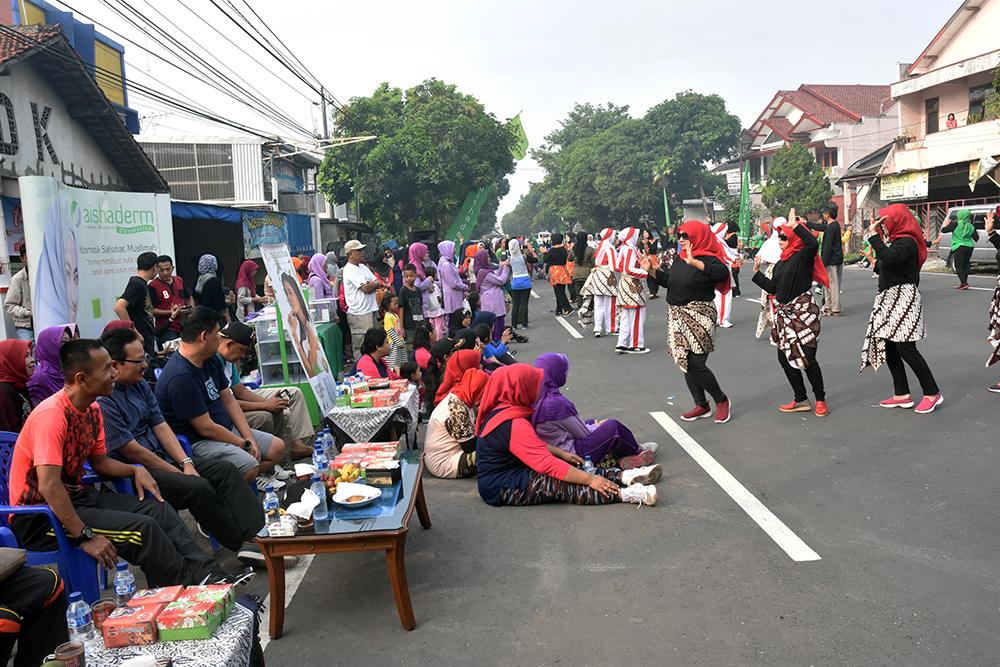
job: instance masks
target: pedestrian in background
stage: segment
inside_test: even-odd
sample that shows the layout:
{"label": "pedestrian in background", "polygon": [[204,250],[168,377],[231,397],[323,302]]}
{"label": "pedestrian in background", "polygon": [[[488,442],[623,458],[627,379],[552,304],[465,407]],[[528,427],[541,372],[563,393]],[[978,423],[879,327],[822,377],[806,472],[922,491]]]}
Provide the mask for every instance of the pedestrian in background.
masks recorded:
{"label": "pedestrian in background", "polygon": [[843,261],[842,230],[838,220],[839,207],[835,202],[831,201],[823,205],[819,210],[824,220],[814,223],[807,223],[807,227],[816,231],[823,232],[823,236],[820,254],[821,260],[827,272],[829,287],[824,287],[824,298],[823,311],[825,315],[841,316],[840,290],[843,268]]}
{"label": "pedestrian in background", "polygon": [[29,280],[26,250],[26,245],[22,243],[19,254],[20,260],[25,266],[11,277],[3,310],[12,316],[17,338],[23,341],[34,341],[34,336],[31,291]]}

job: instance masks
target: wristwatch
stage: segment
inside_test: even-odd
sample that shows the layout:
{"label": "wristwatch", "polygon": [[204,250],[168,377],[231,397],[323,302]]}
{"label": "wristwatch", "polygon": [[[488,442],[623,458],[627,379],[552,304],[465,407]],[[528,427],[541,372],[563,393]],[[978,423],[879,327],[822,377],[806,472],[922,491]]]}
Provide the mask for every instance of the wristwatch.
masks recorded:
{"label": "wristwatch", "polygon": [[244,450],[248,452],[252,451],[253,443],[252,444],[250,440],[244,440],[241,446]]}
{"label": "wristwatch", "polygon": [[187,464],[189,463],[193,465],[193,458],[189,457],[182,459],[182,466]]}
{"label": "wristwatch", "polygon": [[88,526],[84,526],[77,537],[78,542],[83,542],[92,539],[95,535],[92,529]]}

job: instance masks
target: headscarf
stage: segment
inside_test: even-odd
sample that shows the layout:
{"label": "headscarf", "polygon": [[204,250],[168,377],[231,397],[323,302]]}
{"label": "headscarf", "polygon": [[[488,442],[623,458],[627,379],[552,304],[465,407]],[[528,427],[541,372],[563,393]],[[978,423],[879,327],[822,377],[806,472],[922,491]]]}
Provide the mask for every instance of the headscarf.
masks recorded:
{"label": "headscarf", "polygon": [[253,295],[256,289],[253,278],[254,274],[258,268],[257,263],[251,260],[246,260],[241,265],[239,269],[235,285],[238,290],[241,286],[249,289]]}
{"label": "headscarf", "polygon": [[614,230],[610,228],[604,228],[601,233],[601,239],[598,245],[597,251],[595,253],[595,264],[601,266],[607,265],[612,267],[615,263],[614,258],[614,247],[613,242]]}
{"label": "headscarf", "polygon": [[435,405],[439,404],[453,389],[457,392],[461,386],[462,380],[467,370],[481,367],[481,354],[476,350],[463,350],[456,351],[448,361],[442,381],[435,398]]}
{"label": "headscarf", "polygon": [[199,258],[198,266],[199,276],[195,288],[196,294],[201,294],[205,285],[211,278],[216,277],[217,268],[218,264],[215,256],[210,254],[204,254]]}
{"label": "headscarf", "polygon": [[323,254],[318,253],[313,255],[308,264],[310,276],[314,275],[324,281],[329,281],[325,266],[328,258]]}
{"label": "headscarf", "polygon": [[469,328],[474,330],[478,324],[485,324],[490,327],[491,331],[495,325],[496,315],[489,311],[480,311],[480,312],[470,324]]}
{"label": "headscarf", "polygon": [[[544,371],[524,364],[514,364],[502,367],[493,372],[483,394],[477,415],[476,432],[479,437],[485,436],[504,422],[518,418],[528,418],[534,413],[533,406],[544,379]],[[494,412],[500,411],[486,422],[488,417]]]}
{"label": "headscarf", "polygon": [[327,274],[328,278],[335,278],[339,268],[338,259],[335,251],[331,251],[326,254],[327,266],[328,264]]}
{"label": "headscarf", "polygon": [[583,232],[578,232],[575,245],[574,246],[574,252],[577,264],[581,264],[584,260],[586,251],[588,247],[587,233]]}
{"label": "headscarf", "polygon": [[491,270],[488,251],[484,249],[480,249],[474,254],[473,269],[476,279],[476,290],[481,293],[482,284],[488,274]]}
{"label": "headscarf", "polygon": [[297,257],[293,256],[291,260],[297,274],[300,282],[306,282],[308,278],[308,271],[307,264]]}
{"label": "headscarf", "polygon": [[784,225],[788,222],[784,217],[777,217],[773,219],[768,239],[763,243],[758,251],[757,256],[761,257],[762,261],[769,264],[776,264],[780,259],[781,251],[779,243],[777,226]]}
{"label": "headscarf", "polygon": [[[36,267],[29,267],[34,273],[30,278],[31,288],[34,296],[33,313],[34,323],[39,326],[76,319],[70,307],[71,288],[66,278],[66,265],[69,260],[79,269],[78,252],[73,224],[79,225],[82,220],[82,207],[77,207],[72,220],[64,220],[61,208],[61,201],[57,200],[45,213],[42,251]],[[66,242],[72,241],[72,249]]]}
{"label": "headscarf", "polygon": [[443,241],[438,244],[438,250],[440,258],[438,263],[439,275],[440,273],[442,263],[448,263],[455,264],[455,244],[451,241]]}
{"label": "headscarf", "polygon": [[19,389],[25,389],[26,385],[30,378],[25,367],[25,357],[33,342],[14,339],[0,341],[0,383],[8,383]]}
{"label": "headscarf", "polygon": [[467,407],[472,408],[481,398],[489,379],[489,375],[485,372],[477,368],[466,370],[462,378],[461,383],[458,389],[453,389],[451,393],[455,394]]}
{"label": "headscarf", "polygon": [[564,354],[552,353],[545,353],[538,357],[534,366],[544,371],[544,380],[534,407],[536,411],[532,417],[532,424],[537,427],[540,422],[559,420],[578,415],[578,411],[573,403],[561,394],[559,388],[565,385],[569,368],[568,358]]}
{"label": "headscarf", "polygon": [[520,242],[516,239],[511,239],[508,244],[509,261],[511,266],[511,277],[514,279],[527,276],[529,275],[526,262],[521,251]]}
{"label": "headscarf", "polygon": [[918,268],[925,262],[927,255],[927,249],[922,230],[911,212],[905,205],[897,203],[889,206],[879,211],[879,216],[887,218],[884,225],[889,236],[889,243],[903,237],[909,237],[914,239],[917,245],[919,263]]}
{"label": "headscarf", "polygon": [[102,333],[102,335],[114,329],[122,328],[135,330],[134,322],[130,320],[111,320],[105,327]]}
{"label": "headscarf", "polygon": [[[787,247],[781,252],[780,261],[786,261],[804,248],[804,245],[801,238],[795,233],[794,229],[786,224],[774,225],[779,234],[784,233],[787,238]],[[812,277],[814,281],[828,288],[830,287],[828,275],[818,252],[817,252],[814,258]]]}
{"label": "headscarf", "polygon": [[[693,257],[709,255],[715,257],[728,267],[729,263],[728,255],[708,225],[700,221],[694,220],[683,223],[679,232],[686,233],[691,244],[691,252]],[[716,285],[716,290],[722,293],[728,292],[731,287],[731,275]],[[685,259],[685,254],[683,250],[678,254],[681,259]]]}
{"label": "headscarf", "polygon": [[38,333],[35,348],[36,368],[31,378],[27,383],[27,387],[32,398],[32,406],[62,389],[65,383],[60,363],[59,354],[64,333],[69,332],[72,336],[72,329],[66,324],[53,327],[49,327]]}
{"label": "headscarf", "polygon": [[474,350],[478,341],[478,334],[472,329],[470,324],[470,328],[466,328],[458,330],[453,337],[455,349],[462,350]]}
{"label": "headscarf", "polygon": [[409,263],[415,266],[417,274],[420,279],[426,279],[427,277],[423,265],[424,260],[427,254],[427,247],[425,244],[417,242],[410,245],[409,248]]}

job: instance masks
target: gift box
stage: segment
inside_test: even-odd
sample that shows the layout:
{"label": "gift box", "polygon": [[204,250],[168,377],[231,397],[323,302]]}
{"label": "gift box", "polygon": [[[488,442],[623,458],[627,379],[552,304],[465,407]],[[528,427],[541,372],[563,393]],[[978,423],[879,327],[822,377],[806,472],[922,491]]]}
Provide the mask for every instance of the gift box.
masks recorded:
{"label": "gift box", "polygon": [[350,396],[346,393],[338,393],[336,397],[336,407],[350,407]]}
{"label": "gift box", "polygon": [[367,381],[357,381],[351,383],[349,385],[353,394],[363,393],[369,391],[369,386]]}
{"label": "gift box", "polygon": [[161,603],[165,605],[172,602],[180,596],[184,590],[184,586],[179,585],[170,587],[147,589],[136,591],[131,599],[126,606],[139,606],[149,604]]}
{"label": "gift box", "polygon": [[384,488],[390,487],[401,481],[401,467],[397,465],[395,467],[389,468],[370,467],[365,469],[367,482],[369,486]]}
{"label": "gift box", "polygon": [[368,381],[369,390],[376,391],[389,388],[390,384],[389,380],[381,378],[377,378]]}
{"label": "gift box", "polygon": [[389,380],[389,388],[398,390],[402,393],[405,392],[410,388],[410,384],[409,380],[405,379],[401,379],[397,380]]}
{"label": "gift box", "polygon": [[149,645],[156,642],[158,638],[158,629],[157,620],[167,605],[161,604],[130,605],[116,609],[102,624],[102,632],[106,648],[112,648]]}
{"label": "gift box", "polygon": [[373,393],[366,391],[358,392],[356,391],[351,397],[351,408],[369,408],[373,407]]}
{"label": "gift box", "polygon": [[383,390],[375,391],[372,396],[372,403],[373,407],[393,407],[398,403],[400,395],[399,390],[391,389],[385,389]]}
{"label": "gift box", "polygon": [[223,609],[217,601],[176,600],[162,610],[156,620],[160,638],[164,641],[174,641],[210,638],[222,622],[223,618]]}
{"label": "gift box", "polygon": [[213,585],[188,586],[176,600],[187,601],[202,602],[207,601],[217,603],[221,610],[223,621],[227,618],[235,601],[233,595],[232,586],[228,584]]}

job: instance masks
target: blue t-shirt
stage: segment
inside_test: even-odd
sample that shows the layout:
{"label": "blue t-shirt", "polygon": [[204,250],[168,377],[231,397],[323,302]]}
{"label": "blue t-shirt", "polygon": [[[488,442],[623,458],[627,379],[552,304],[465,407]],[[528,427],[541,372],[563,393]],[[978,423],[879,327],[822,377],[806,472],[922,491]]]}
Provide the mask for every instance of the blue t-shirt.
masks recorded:
{"label": "blue t-shirt", "polygon": [[233,425],[219,392],[229,387],[220,357],[213,356],[204,362],[201,368],[197,367],[179,353],[175,353],[164,368],[156,384],[155,395],[158,401],[162,415],[175,434],[185,436],[193,443],[204,439],[190,423],[188,419],[208,413],[213,421],[227,429],[232,429]]}

